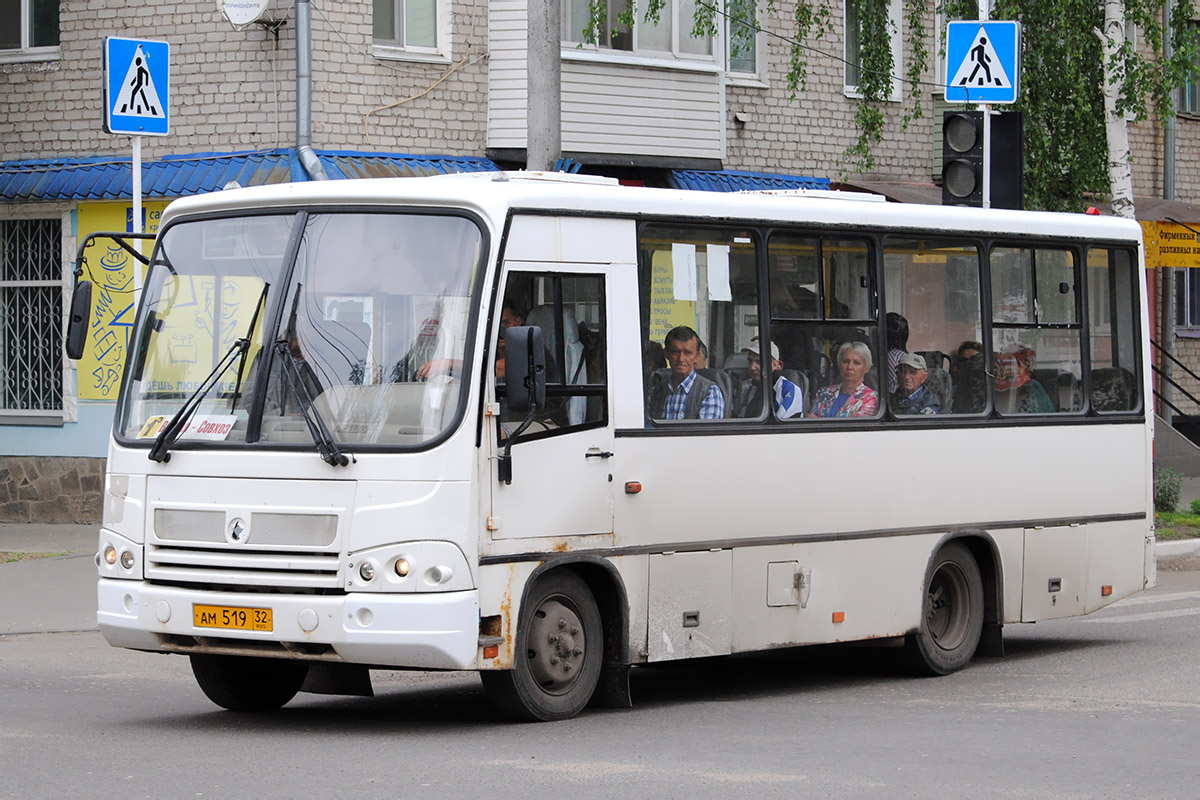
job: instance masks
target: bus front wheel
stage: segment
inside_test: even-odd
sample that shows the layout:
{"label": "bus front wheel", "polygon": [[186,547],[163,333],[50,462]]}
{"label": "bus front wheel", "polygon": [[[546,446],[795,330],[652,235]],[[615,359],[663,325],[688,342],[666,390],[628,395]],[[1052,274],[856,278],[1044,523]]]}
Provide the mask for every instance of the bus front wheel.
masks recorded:
{"label": "bus front wheel", "polygon": [[232,711],[266,711],[278,709],[288,702],[298,693],[307,676],[308,665],[303,662],[267,658],[198,654],[192,654],[190,658],[194,676],[206,696],[217,705]]}
{"label": "bus front wheel", "polygon": [[940,549],[931,563],[925,582],[920,629],[906,641],[906,654],[910,667],[920,675],[945,675],[963,668],[973,657],[981,637],[984,611],[983,583],[977,563],[967,547],[959,542],[950,542]]}
{"label": "bus front wheel", "polygon": [[597,685],[601,669],[603,645],[602,621],[595,599],[585,582],[574,573],[564,570],[556,570],[537,581],[529,590],[520,613],[513,668],[509,670],[483,671],[481,675],[488,698],[499,711],[507,716],[530,721],[551,721],[574,717],[587,705]]}

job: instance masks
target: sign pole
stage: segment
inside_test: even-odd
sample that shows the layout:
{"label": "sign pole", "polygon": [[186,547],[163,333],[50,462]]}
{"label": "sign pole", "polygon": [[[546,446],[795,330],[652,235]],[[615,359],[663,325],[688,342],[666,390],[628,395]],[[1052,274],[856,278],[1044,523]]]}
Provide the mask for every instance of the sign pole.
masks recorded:
{"label": "sign pole", "polygon": [[[991,182],[991,114],[987,103],[982,103],[977,107],[983,114],[982,120],[983,130],[982,198],[981,207],[988,210],[991,206],[990,200]],[[978,2],[978,18],[981,23],[988,21],[990,2]]]}
{"label": "sign pole", "polygon": [[[132,140],[132,232],[139,234],[143,232],[142,219],[142,136],[133,135]],[[142,287],[142,271],[139,264],[134,263],[133,268],[133,284],[136,301]],[[141,252],[141,240],[137,240],[137,248]]]}

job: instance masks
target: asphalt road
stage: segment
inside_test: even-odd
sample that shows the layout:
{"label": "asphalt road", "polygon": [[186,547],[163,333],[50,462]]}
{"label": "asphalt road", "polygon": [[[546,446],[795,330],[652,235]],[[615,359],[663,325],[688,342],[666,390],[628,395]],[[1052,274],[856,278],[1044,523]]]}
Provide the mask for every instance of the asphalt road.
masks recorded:
{"label": "asphalt road", "polygon": [[469,792],[500,796],[823,797],[1194,797],[1200,750],[1200,572],[1161,570],[1158,588],[1086,618],[1005,628],[1006,657],[978,660],[964,672],[934,680],[899,676],[889,650],[858,648],[811,648],[634,670],[634,710],[590,712],[574,720],[550,724],[507,724],[491,716],[475,674],[374,673],[377,696],[372,699],[300,696],[280,712],[257,716],[223,712],[210,704],[194,684],[186,658],[111,650],[95,632],[0,635],[0,797],[459,797]]}

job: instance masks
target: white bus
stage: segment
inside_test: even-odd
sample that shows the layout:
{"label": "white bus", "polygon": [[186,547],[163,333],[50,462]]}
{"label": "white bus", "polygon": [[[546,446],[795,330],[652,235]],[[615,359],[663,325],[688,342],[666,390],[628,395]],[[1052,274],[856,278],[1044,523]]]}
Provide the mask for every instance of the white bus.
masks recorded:
{"label": "white bus", "polygon": [[415,179],[342,181],[241,189],[176,201],[166,210],[145,281],[111,440],[99,545],[98,626],[112,646],[187,655],[206,695],[226,709],[273,710],[301,691],[370,694],[369,669],[476,670],[500,710],[541,721],[573,716],[587,705],[628,706],[631,665],[811,644],[868,640],[895,645],[918,673],[945,674],[1001,650],[1003,625],[1086,614],[1153,584],[1152,441],[1141,232],[1136,223],[1109,218],[894,204],[830,192],[716,194],[618,186],[605,178],[497,173]]}

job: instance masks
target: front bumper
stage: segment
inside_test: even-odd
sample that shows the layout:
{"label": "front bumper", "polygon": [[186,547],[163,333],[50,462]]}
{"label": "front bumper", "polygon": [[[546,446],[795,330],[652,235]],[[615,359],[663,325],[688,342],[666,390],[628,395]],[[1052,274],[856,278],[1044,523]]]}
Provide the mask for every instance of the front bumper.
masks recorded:
{"label": "front bumper", "polygon": [[[149,651],[241,654],[337,661],[383,666],[440,669],[474,669],[477,665],[479,626],[479,603],[477,590],[436,593],[402,594],[356,593],[334,596],[217,592],[147,584],[143,582],[100,578],[98,586],[98,625],[105,639],[113,646]],[[193,604],[272,609],[273,630],[269,632],[212,629],[193,625],[193,608]]]}

